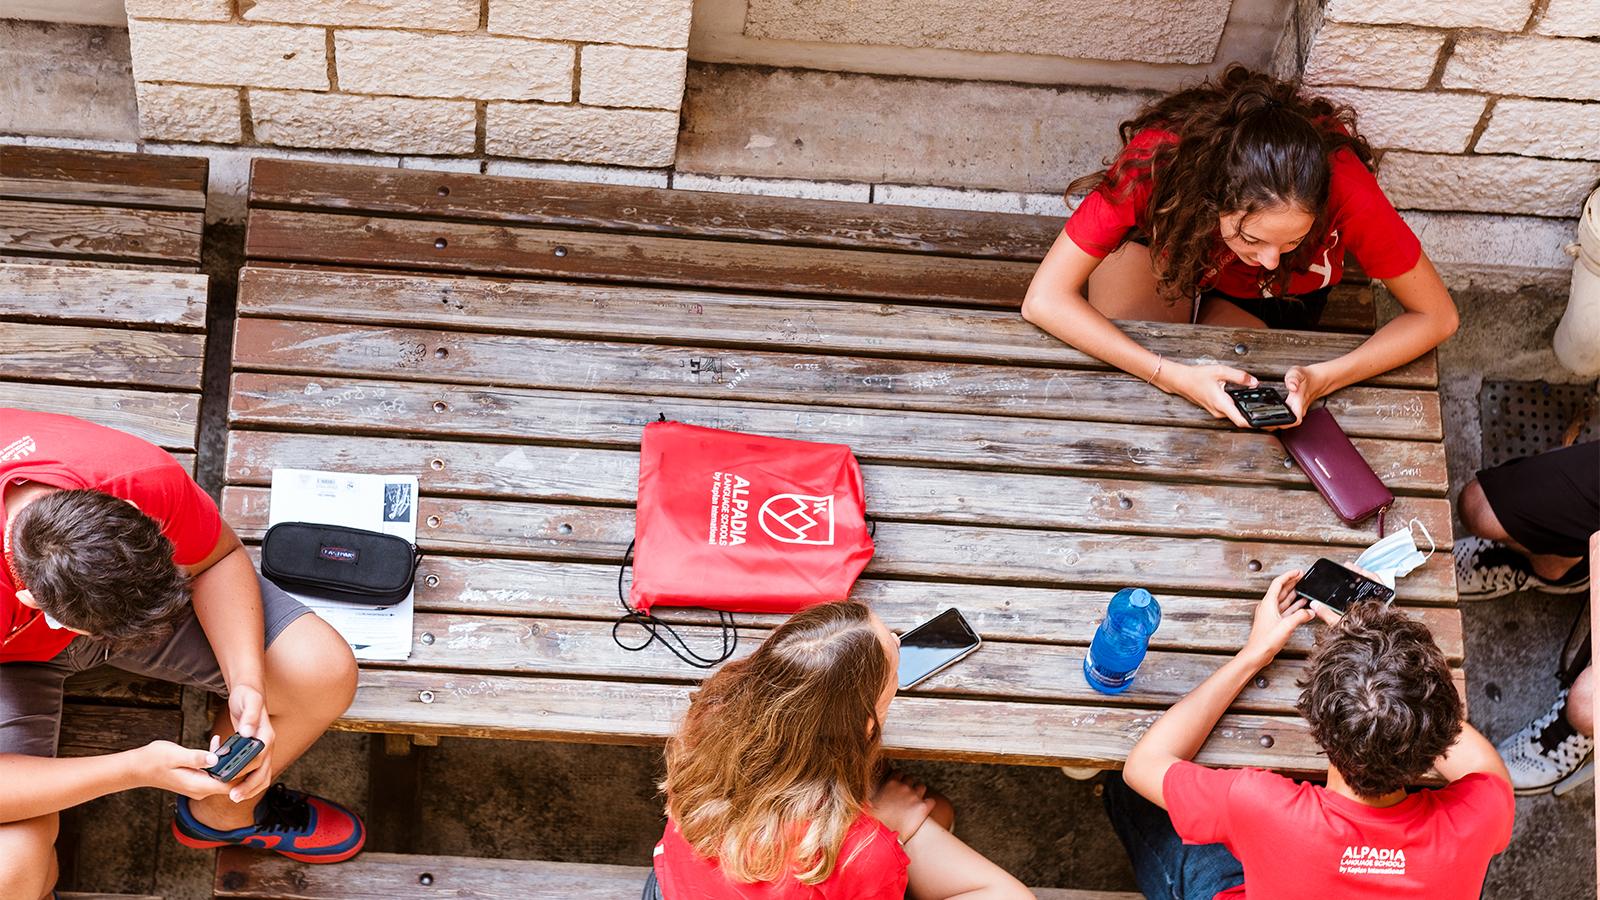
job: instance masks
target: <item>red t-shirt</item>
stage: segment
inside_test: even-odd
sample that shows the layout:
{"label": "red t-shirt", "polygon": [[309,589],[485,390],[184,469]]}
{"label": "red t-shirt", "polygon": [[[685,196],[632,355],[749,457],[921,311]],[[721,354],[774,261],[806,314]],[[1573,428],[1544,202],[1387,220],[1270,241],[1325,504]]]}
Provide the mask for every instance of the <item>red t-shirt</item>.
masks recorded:
{"label": "red t-shirt", "polygon": [[[1345,252],[1351,252],[1368,275],[1379,280],[1398,276],[1412,269],[1421,257],[1421,244],[1379,187],[1375,177],[1349,148],[1340,148],[1330,158],[1331,174],[1326,233],[1312,238],[1315,248],[1309,270],[1291,273],[1287,292],[1300,296],[1340,282]],[[1065,232],[1080,249],[1100,259],[1117,249],[1133,229],[1148,231],[1150,199],[1155,188],[1146,171],[1143,178],[1124,177],[1125,183],[1108,183],[1085,198],[1066,223]],[[1224,246],[1219,229],[1217,240],[1219,269],[1199,281],[1202,290],[1212,289],[1233,297],[1252,298],[1272,296],[1260,283],[1267,271],[1244,262]],[[1145,159],[1162,144],[1177,141],[1177,134],[1152,127],[1134,135],[1112,166],[1113,173],[1125,159]]]}
{"label": "red t-shirt", "polygon": [[1438,789],[1419,790],[1391,808],[1368,807],[1323,788],[1257,769],[1219,770],[1181,761],[1169,769],[1162,788],[1177,835],[1190,844],[1223,843],[1242,863],[1247,884],[1218,894],[1218,900],[1244,900],[1247,889],[1255,897],[1329,897],[1380,900],[1477,900],[1491,858],[1509,846],[1514,814],[1514,798],[1509,784],[1496,777],[1476,772]]}
{"label": "red t-shirt", "polygon": [[[199,563],[212,553],[223,523],[214,503],[169,453],[139,438],[69,416],[0,408],[0,521],[5,521],[3,486],[20,481],[38,482],[60,488],[97,490],[131,502],[157,522],[174,547],[174,562],[181,566]],[[74,632],[49,628],[41,613],[20,603],[6,566],[0,565],[0,663],[15,661],[45,661],[55,656],[75,638]],[[5,549],[0,535],[0,553]]]}
{"label": "red t-shirt", "polygon": [[896,833],[864,811],[848,831],[834,870],[824,882],[807,886],[790,877],[780,881],[750,884],[735,882],[724,876],[716,860],[700,856],[680,834],[675,823],[669,819],[664,836],[655,849],[654,868],[664,896],[672,900],[902,900],[906,890],[909,859],[899,843]]}

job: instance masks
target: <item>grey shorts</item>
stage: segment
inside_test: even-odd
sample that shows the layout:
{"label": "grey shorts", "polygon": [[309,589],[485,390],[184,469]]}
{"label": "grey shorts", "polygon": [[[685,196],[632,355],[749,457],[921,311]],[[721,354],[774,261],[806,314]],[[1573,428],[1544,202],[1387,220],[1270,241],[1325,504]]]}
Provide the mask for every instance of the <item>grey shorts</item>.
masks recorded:
{"label": "grey shorts", "polygon": [[[172,635],[161,643],[119,651],[89,637],[78,637],[54,658],[45,662],[11,662],[0,664],[0,753],[54,757],[57,751],[64,698],[64,682],[74,674],[103,665],[181,685],[200,687],[225,696],[227,687],[209,641],[191,608],[178,622]],[[311,610],[259,575],[266,646],[270,646],[290,624]]]}

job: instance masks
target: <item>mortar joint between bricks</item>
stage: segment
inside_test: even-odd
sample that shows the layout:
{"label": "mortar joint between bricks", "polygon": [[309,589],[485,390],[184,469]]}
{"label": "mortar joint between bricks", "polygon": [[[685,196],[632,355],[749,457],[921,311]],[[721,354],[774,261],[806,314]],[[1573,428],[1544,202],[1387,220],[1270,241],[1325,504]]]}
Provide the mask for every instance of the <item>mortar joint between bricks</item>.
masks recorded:
{"label": "mortar joint between bricks", "polygon": [[331,26],[325,29],[325,51],[327,71],[329,82],[329,90],[333,92],[339,91],[336,68],[334,30]]}
{"label": "mortar joint between bricks", "polygon": [[1551,0],[1535,0],[1531,9],[1529,17],[1523,26],[1519,33],[1524,34],[1528,34],[1532,32],[1536,24],[1544,17],[1548,10]]}
{"label": "mortar joint between bricks", "polygon": [[1447,33],[1438,52],[1434,66],[1425,85],[1424,90],[1436,90],[1442,86],[1443,75],[1456,46],[1457,32],[1452,31]]}
{"label": "mortar joint between bricks", "polygon": [[1477,156],[1476,144],[1487,129],[1489,125],[1499,99],[1499,95],[1490,95],[1486,103],[1484,110],[1469,136],[1464,155]]}

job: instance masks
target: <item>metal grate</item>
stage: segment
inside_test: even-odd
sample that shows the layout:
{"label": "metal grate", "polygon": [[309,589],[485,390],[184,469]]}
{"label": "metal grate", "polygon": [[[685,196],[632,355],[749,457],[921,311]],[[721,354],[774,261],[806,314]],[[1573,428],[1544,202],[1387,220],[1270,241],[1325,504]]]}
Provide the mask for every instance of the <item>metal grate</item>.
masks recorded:
{"label": "metal grate", "polygon": [[1480,417],[1482,441],[1482,468],[1489,468],[1521,457],[1528,456],[1577,442],[1600,439],[1600,407],[1597,403],[1597,384],[1551,384],[1540,381],[1485,381],[1480,394]]}

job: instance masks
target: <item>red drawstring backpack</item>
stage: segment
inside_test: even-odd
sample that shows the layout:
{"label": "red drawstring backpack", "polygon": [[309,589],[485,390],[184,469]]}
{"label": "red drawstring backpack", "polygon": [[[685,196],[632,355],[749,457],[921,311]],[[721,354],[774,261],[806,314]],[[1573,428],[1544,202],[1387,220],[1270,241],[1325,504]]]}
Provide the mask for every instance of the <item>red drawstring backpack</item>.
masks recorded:
{"label": "red drawstring backpack", "polygon": [[[663,421],[645,427],[641,447],[631,601],[622,600],[625,616],[616,624],[638,623],[651,633],[639,650],[658,638],[689,664],[709,668],[731,656],[737,643],[731,612],[794,612],[821,603],[845,599],[874,551],[864,515],[863,483],[859,467],[848,446],[759,436]],[[682,646],[682,641],[650,613],[656,606],[690,606],[716,610],[723,615],[723,648],[717,659],[682,653],[656,631],[664,630]]]}

